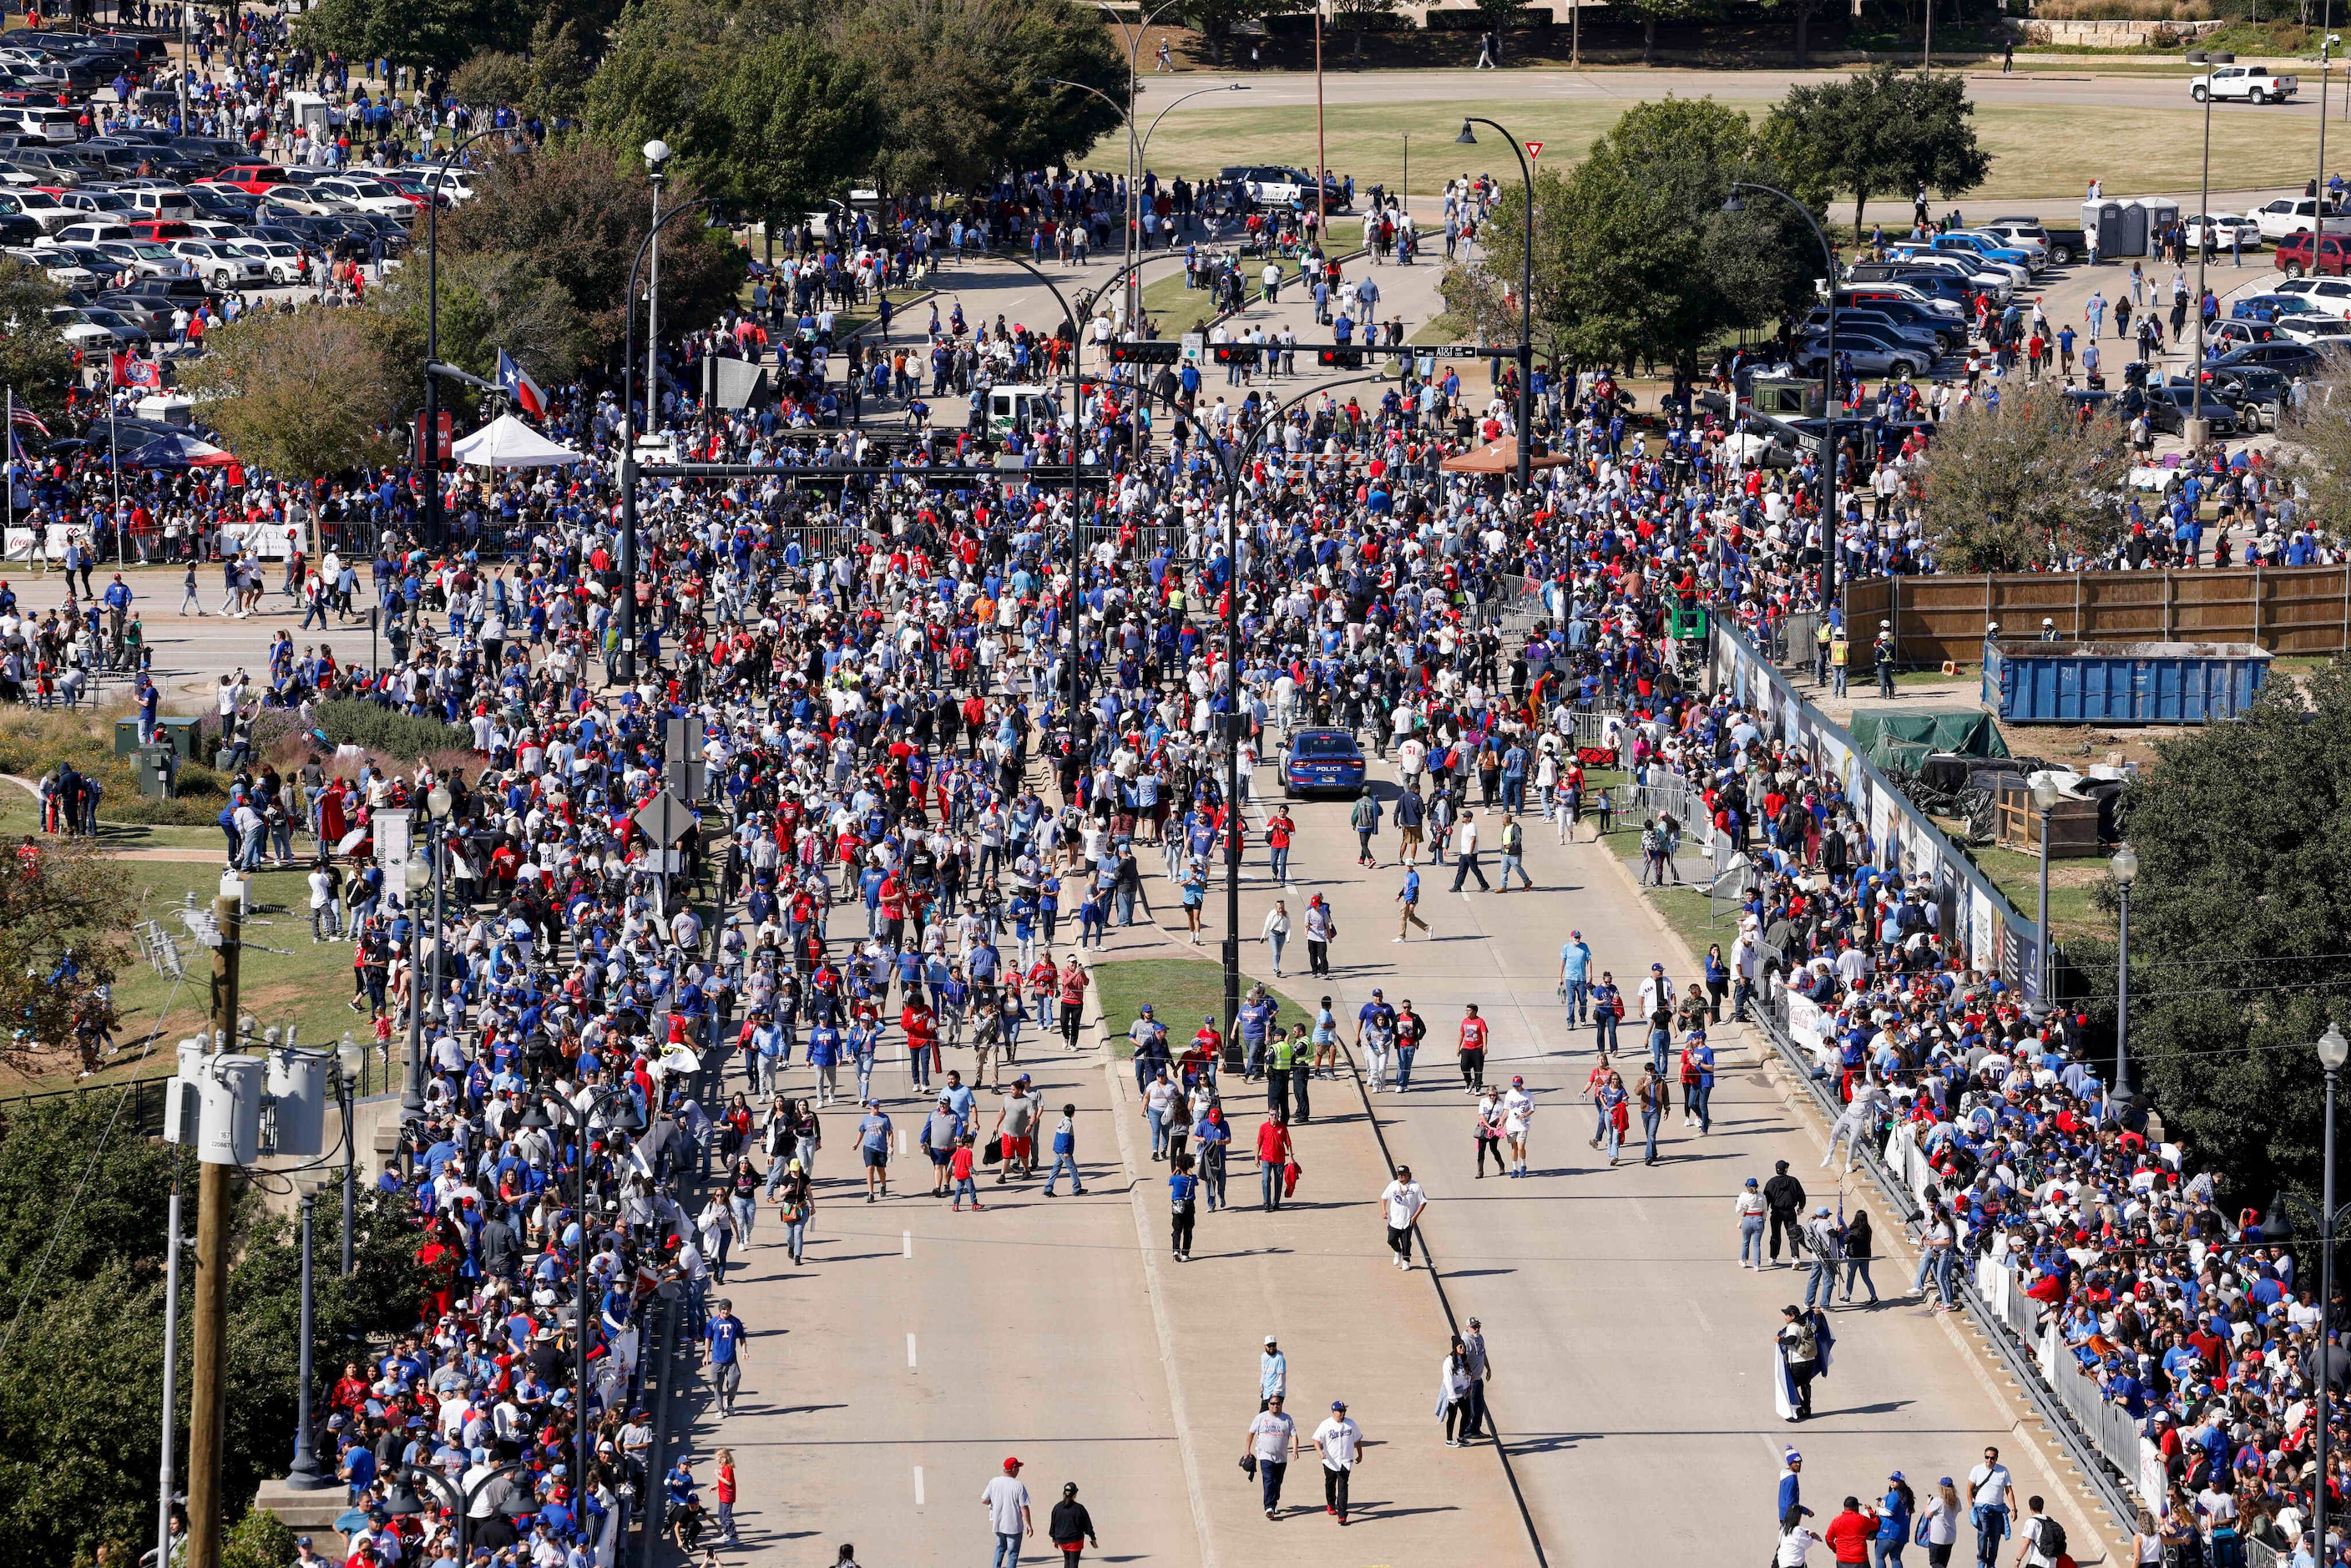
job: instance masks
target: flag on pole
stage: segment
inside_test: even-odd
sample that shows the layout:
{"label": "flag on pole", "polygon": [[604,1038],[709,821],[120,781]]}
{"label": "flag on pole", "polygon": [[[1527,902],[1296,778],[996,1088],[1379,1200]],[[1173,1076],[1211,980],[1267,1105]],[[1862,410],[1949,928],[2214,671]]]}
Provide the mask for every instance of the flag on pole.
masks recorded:
{"label": "flag on pole", "polygon": [[545,393],[523,368],[502,349],[498,352],[497,382],[500,389],[513,399],[523,412],[534,417],[544,417],[548,412],[548,401]]}
{"label": "flag on pole", "polygon": [[45,439],[50,436],[49,429],[35,413],[24,406],[11,404],[8,418],[12,426],[29,427],[38,432]]}

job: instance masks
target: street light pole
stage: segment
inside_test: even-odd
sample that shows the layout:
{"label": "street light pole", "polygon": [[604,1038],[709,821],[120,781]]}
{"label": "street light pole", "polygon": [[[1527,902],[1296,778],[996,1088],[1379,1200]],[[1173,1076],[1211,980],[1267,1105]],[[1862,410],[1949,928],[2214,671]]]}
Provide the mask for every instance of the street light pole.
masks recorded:
{"label": "street light pole", "polygon": [[1826,324],[1823,341],[1824,387],[1818,507],[1822,522],[1823,546],[1820,609],[1824,617],[1833,612],[1835,602],[1837,538],[1835,511],[1835,473],[1838,457],[1837,417],[1840,397],[1835,343],[1838,277],[1835,250],[1809,207],[1784,191],[1758,183],[1735,182],[1722,210],[1734,213],[1746,210],[1736,192],[1745,189],[1774,196],[1796,209],[1805,219],[1822,248],[1826,270]]}
{"label": "street light pole", "polygon": [[[2210,198],[2210,155],[2213,76],[2212,68],[2234,63],[2234,55],[2228,51],[2193,51],[2187,56],[2188,61],[2205,66],[2203,143],[2199,196],[2196,299],[2193,305],[2194,346],[2189,378],[2190,392],[2189,417],[2183,422],[2183,436],[2190,450],[2202,447],[2209,439],[2209,424],[2200,413],[2203,407],[2204,326],[2202,306],[2206,287],[2206,259],[2212,236]],[[2313,222],[2314,242],[2323,232],[2323,212],[2314,202]]]}
{"label": "street light pole", "polygon": [[1126,318],[1131,323],[1140,312],[1141,287],[1132,267],[1139,253],[1136,194],[1142,167],[1143,149],[1134,136],[1133,107],[1139,91],[1139,49],[1146,30],[1160,17],[1181,4],[1183,0],[1168,0],[1147,14],[1141,15],[1131,29],[1123,16],[1104,0],[1096,0],[1096,7],[1116,23],[1128,38],[1129,69],[1127,106],[1123,114],[1128,131],[1128,163],[1123,217],[1125,235],[1121,256],[1128,266]]}
{"label": "street light pole", "polygon": [[316,1490],[333,1485],[335,1478],[322,1470],[314,1450],[312,1437],[312,1402],[314,1322],[313,1229],[316,1193],[305,1190],[299,1200],[299,1326],[298,1412],[295,1450],[286,1484],[297,1490]]}
{"label": "street light pole", "polygon": [[2039,831],[2039,894],[2037,915],[2039,930],[2035,980],[2036,1003],[2045,1015],[2052,1003],[2053,968],[2051,956],[2053,947],[2049,918],[2049,847],[2051,811],[2063,796],[2056,784],[2044,774],[2032,784],[2031,792],[2037,810]]}
{"label": "street light pole", "polygon": [[2323,9],[2321,35],[2321,60],[2322,69],[2318,120],[2319,128],[2316,176],[2313,185],[2314,231],[2323,235],[2326,188],[2325,150],[2326,110],[2331,49],[2334,37],[2331,32],[2331,0],[2325,0]]}
{"label": "street light pole", "polygon": [[438,177],[427,190],[428,241],[428,308],[426,361],[418,465],[427,476],[424,518],[426,547],[438,549],[443,538],[440,476],[438,376],[433,368],[439,361],[437,343],[437,215],[441,203],[448,199],[444,193],[450,165],[468,146],[506,128],[493,126],[457,141],[437,162]]}
{"label": "street light pole", "polygon": [[2130,1093],[2127,1050],[2129,894],[2139,868],[2137,852],[2125,841],[2110,860],[2110,869],[2116,883],[2119,910],[2118,930],[2116,1093],[2116,1101],[2126,1101]]}
{"label": "street light pole", "polygon": [[2326,1548],[2326,1521],[2329,1407],[2331,1386],[2330,1326],[2336,1210],[2335,1177],[2335,1111],[2338,1073],[2351,1055],[2351,1046],[2337,1025],[2331,1021],[2315,1046],[2325,1074],[2325,1112],[2319,1330],[2314,1358],[2316,1406],[2312,1521],[2313,1561],[2322,1564],[2332,1562]]}
{"label": "street light pole", "polygon": [[1521,333],[1517,353],[1520,380],[1517,435],[1519,487],[1522,505],[1526,504],[1531,477],[1531,265],[1534,244],[1534,193],[1531,167],[1522,146],[1509,131],[1491,119],[1466,116],[1456,144],[1477,145],[1471,125],[1483,122],[1506,137],[1521,169],[1525,204],[1520,295]]}
{"label": "street light pole", "polygon": [[[623,579],[620,609],[621,632],[620,674],[623,681],[632,685],[636,679],[635,614],[636,542],[636,465],[633,413],[634,302],[639,272],[661,226],[690,212],[711,204],[714,199],[705,197],[675,207],[655,218],[633,260],[624,300],[623,381],[620,432],[622,451],[618,473],[622,504],[621,574]],[[653,395],[649,385],[649,402]]]}

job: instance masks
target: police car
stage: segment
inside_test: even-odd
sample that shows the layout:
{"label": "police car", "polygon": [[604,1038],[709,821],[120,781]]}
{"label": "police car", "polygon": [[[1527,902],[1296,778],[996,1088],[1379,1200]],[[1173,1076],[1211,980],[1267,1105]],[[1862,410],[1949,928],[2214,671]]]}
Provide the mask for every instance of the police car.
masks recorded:
{"label": "police car", "polygon": [[1280,763],[1284,794],[1291,797],[1319,791],[1359,793],[1366,779],[1366,759],[1354,736],[1345,729],[1311,727],[1292,732],[1285,743]]}

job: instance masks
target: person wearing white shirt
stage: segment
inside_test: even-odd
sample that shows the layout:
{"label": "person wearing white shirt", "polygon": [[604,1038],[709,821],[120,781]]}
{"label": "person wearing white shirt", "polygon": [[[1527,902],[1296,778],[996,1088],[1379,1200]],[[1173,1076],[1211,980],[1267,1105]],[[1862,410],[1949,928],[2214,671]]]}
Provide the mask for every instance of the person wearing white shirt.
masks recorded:
{"label": "person wearing white shirt", "polygon": [[1311,1440],[1321,1454],[1325,1483],[1326,1512],[1334,1515],[1341,1525],[1346,1525],[1349,1504],[1349,1486],[1353,1469],[1360,1463],[1363,1451],[1363,1431],[1348,1416],[1345,1401],[1332,1401],[1330,1416],[1314,1431]]}
{"label": "person wearing white shirt", "polygon": [[1398,1166],[1394,1178],[1380,1195],[1384,1209],[1388,1242],[1400,1270],[1411,1270],[1412,1239],[1420,1218],[1430,1203],[1423,1187],[1413,1179],[1410,1166]]}
{"label": "person wearing white shirt", "polygon": [[1979,1537],[1977,1557],[1980,1563],[1996,1563],[1999,1542],[2007,1536],[2012,1480],[2009,1469],[2000,1463],[1998,1448],[1987,1447],[1983,1461],[1969,1471],[1970,1499]]}
{"label": "person wearing white shirt", "polygon": [[1531,1096],[1524,1088],[1522,1076],[1513,1076],[1510,1089],[1501,1097],[1502,1127],[1513,1169],[1522,1174],[1527,1168],[1526,1139],[1535,1105]]}

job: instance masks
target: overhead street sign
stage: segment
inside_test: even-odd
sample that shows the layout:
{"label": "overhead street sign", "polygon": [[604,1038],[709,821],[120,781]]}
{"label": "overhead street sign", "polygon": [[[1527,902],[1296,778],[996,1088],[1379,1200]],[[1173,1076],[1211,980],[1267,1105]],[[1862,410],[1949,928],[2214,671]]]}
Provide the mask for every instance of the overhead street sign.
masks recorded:
{"label": "overhead street sign", "polygon": [[665,851],[674,847],[695,827],[692,810],[670,790],[664,789],[635,814],[634,821],[658,848]]}

